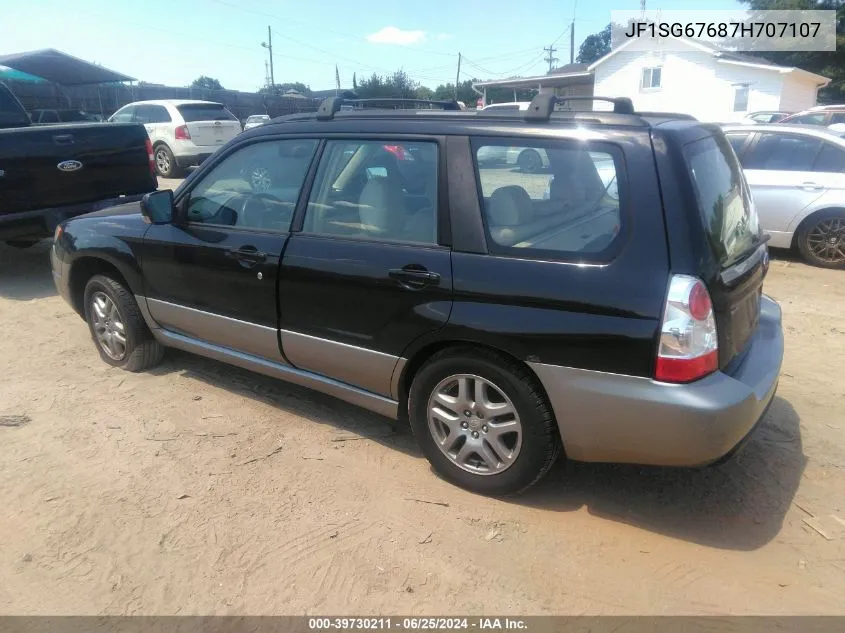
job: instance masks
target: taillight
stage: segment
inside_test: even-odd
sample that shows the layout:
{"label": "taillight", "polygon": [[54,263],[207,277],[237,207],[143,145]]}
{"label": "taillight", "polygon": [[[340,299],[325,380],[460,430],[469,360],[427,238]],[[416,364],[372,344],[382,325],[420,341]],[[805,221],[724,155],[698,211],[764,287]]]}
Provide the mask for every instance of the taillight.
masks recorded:
{"label": "taillight", "polygon": [[145,142],[146,149],[148,156],[148,165],[151,175],[155,175],[156,173],[154,155],[152,144],[150,139],[148,137]]}
{"label": "taillight", "polygon": [[670,282],[661,328],[655,375],[656,379],[664,382],[685,383],[700,379],[718,370],[718,338],[712,303],[708,291],[700,278],[684,275],[674,275]]}
{"label": "taillight", "polygon": [[176,128],[174,133],[175,139],[180,140],[190,140],[191,136],[187,126],[183,125]]}

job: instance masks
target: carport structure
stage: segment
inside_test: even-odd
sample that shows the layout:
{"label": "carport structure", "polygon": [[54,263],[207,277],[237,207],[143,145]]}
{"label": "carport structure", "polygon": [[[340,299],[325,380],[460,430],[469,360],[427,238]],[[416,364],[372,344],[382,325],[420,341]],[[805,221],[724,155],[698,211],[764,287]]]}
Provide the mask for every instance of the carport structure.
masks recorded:
{"label": "carport structure", "polygon": [[[96,97],[100,111],[104,112],[103,99],[100,87],[104,85],[110,87],[118,86],[122,89],[124,82],[132,82],[136,79],[54,49],[42,49],[34,51],[9,54],[0,56],[0,65],[43,80],[53,86],[52,95],[45,94],[45,86],[41,84],[28,84],[26,91],[21,91],[19,85],[15,91],[25,106],[30,102],[39,102],[47,98],[58,100],[57,89],[91,87],[84,93],[91,94],[92,88],[96,86]],[[60,90],[70,106],[70,98],[65,91]]]}

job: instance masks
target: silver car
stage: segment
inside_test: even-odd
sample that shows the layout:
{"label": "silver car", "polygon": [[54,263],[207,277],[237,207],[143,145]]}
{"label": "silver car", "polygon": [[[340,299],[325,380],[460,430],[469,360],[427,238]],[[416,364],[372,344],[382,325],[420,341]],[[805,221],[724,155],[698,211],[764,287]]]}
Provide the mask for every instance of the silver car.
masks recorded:
{"label": "silver car", "polygon": [[270,116],[265,114],[260,114],[258,115],[252,115],[247,118],[245,122],[243,127],[244,131],[254,128],[264,124],[270,121]]}
{"label": "silver car", "polygon": [[793,124],[728,125],[722,126],[741,163],[758,213],[761,228],[770,234],[770,247],[797,248],[808,263],[826,268],[845,269],[845,138],[817,126],[805,127]]}

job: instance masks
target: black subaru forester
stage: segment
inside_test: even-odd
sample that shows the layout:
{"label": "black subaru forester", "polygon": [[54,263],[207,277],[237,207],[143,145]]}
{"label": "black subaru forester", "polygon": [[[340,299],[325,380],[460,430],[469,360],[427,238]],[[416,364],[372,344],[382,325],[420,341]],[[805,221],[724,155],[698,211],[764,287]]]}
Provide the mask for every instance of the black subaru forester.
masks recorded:
{"label": "black subaru forester", "polygon": [[166,346],[186,350],[312,388],[392,418],[407,418],[423,452],[438,472],[456,484],[484,494],[515,494],[539,480],[562,451],[569,459],[677,466],[703,466],[725,457],[746,438],[774,398],[783,352],[780,307],[761,292],[769,254],[740,165],[720,129],[681,115],[635,112],[629,99],[607,99],[613,111],[561,111],[559,99],[540,94],[527,112],[458,112],[452,103],[417,104],[415,109],[375,109],[364,103],[327,99],[317,113],[285,116],[241,135],[220,150],[174,192],[161,190],[133,203],[76,218],[57,227],[52,254],[54,279],[61,294],[87,322],[103,361],[135,372],[159,363]]}

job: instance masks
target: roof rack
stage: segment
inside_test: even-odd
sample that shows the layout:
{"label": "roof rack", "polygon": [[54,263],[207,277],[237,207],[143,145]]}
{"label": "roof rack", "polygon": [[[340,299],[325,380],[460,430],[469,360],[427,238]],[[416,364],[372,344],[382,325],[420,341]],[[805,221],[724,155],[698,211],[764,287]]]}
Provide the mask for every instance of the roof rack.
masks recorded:
{"label": "roof rack", "polygon": [[530,121],[546,121],[550,120],[556,104],[563,103],[569,101],[603,101],[613,103],[614,107],[613,112],[617,114],[636,114],[631,99],[624,97],[615,98],[607,97],[581,96],[559,97],[553,94],[538,94],[533,98],[529,107],[524,116],[525,120]]}
{"label": "roof rack", "polygon": [[394,103],[404,106],[408,104],[420,105],[424,104],[437,106],[441,109],[446,110],[461,110],[459,104],[455,101],[443,101],[409,98],[394,97],[363,99],[347,99],[340,97],[330,97],[322,101],[317,111],[316,116],[317,120],[332,120],[335,114],[340,111],[342,105],[362,106],[354,109],[362,109],[368,105],[380,104],[383,105]]}

